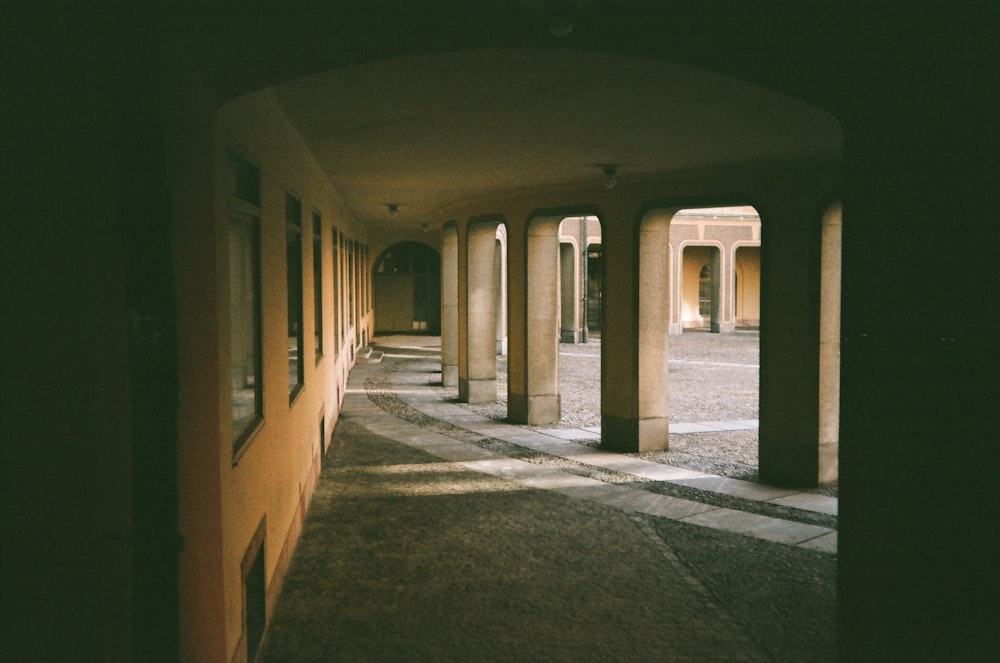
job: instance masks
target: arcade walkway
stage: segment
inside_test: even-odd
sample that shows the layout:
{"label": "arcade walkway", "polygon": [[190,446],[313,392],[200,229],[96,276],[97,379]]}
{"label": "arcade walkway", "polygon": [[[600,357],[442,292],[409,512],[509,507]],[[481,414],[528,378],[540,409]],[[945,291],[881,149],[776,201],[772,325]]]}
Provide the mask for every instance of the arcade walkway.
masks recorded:
{"label": "arcade walkway", "polygon": [[777,489],[614,454],[539,431],[489,420],[442,398],[437,348],[383,338],[382,363],[359,363],[352,372],[342,412],[282,595],[277,600],[261,661],[591,661],[626,660],[715,661],[826,661],[835,659],[836,500],[820,494]]}

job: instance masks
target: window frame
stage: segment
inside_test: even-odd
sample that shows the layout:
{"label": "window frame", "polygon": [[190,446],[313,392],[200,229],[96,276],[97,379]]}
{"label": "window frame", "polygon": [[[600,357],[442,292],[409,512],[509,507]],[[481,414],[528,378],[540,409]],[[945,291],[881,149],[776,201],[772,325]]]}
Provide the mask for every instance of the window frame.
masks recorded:
{"label": "window frame", "polygon": [[322,220],[322,214],[315,208],[312,212],[313,288],[313,299],[314,335],[315,343],[314,352],[315,360],[317,364],[322,360],[324,348],[323,301]]}
{"label": "window frame", "polygon": [[[289,406],[293,404],[305,386],[304,343],[304,239],[302,217],[302,199],[290,191],[285,191],[286,264],[287,334],[286,342],[289,353]],[[291,370],[293,363],[291,356],[291,342],[293,330],[297,347],[294,364],[297,378],[293,384],[291,377]]]}
{"label": "window frame", "polygon": [[[229,341],[230,363],[230,438],[234,465],[250,445],[264,425],[263,321],[262,298],[261,212],[260,203],[260,168],[233,149],[227,148],[225,154],[227,208],[226,213],[227,261],[230,326]],[[249,313],[253,352],[253,414],[237,429],[235,415],[235,396],[232,389],[235,366],[233,360],[235,331],[233,317],[245,318],[248,313],[241,308],[239,317],[234,309],[236,302],[246,300],[245,290],[233,295],[234,269],[232,250],[235,224],[241,225],[249,237],[249,281],[251,306]],[[256,181],[250,192],[251,198],[243,197],[247,190],[241,191],[240,174],[234,168],[240,168],[252,171]]]}

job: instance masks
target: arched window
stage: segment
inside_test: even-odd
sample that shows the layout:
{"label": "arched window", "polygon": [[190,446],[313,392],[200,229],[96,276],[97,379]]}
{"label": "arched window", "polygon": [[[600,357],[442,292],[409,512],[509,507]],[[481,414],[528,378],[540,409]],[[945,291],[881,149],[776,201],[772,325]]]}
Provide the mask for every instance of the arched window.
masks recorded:
{"label": "arched window", "polygon": [[402,242],[394,245],[385,251],[380,258],[375,268],[375,274],[420,274],[424,275],[440,273],[439,256],[434,250],[423,244],[415,242]]}

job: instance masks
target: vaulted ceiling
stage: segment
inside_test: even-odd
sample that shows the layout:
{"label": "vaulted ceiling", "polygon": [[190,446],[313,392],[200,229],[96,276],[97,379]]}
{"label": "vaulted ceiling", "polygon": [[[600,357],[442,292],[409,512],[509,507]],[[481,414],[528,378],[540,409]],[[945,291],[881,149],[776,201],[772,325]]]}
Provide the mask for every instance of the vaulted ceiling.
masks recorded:
{"label": "vaulted ceiling", "polygon": [[619,179],[723,165],[830,156],[841,150],[841,128],[830,115],[793,98],[735,79],[664,62],[559,49],[484,49],[396,58],[345,67],[276,86],[275,95],[356,217],[370,223],[386,223],[389,203],[400,206],[395,223],[429,222],[439,206],[493,193],[559,185],[600,184],[603,164],[616,164]]}
{"label": "vaulted ceiling", "polygon": [[[843,141],[842,127],[828,109],[839,115],[838,84],[853,55],[839,37],[845,15],[819,3],[804,10],[795,3],[758,1],[584,0],[326,0],[301,6],[270,2],[239,7],[209,4],[162,12],[164,60],[194,69],[222,104],[254,91],[272,94],[308,145],[353,214],[364,223],[414,228],[431,221],[442,207],[529,188],[600,183],[602,165],[616,164],[620,181],[692,169],[803,158],[840,158]],[[398,204],[398,214],[389,217],[388,204]]]}

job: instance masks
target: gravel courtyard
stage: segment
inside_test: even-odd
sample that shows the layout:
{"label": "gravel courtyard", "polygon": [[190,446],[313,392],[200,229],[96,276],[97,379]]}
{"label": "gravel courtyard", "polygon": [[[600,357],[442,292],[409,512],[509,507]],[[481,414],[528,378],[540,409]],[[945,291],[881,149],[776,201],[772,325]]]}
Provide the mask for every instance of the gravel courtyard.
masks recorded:
{"label": "gravel courtyard", "polygon": [[[755,331],[739,331],[727,334],[713,334],[701,331],[689,331],[670,338],[670,423],[715,422],[758,418],[759,333]],[[637,454],[642,458],[734,478],[755,481],[758,477],[757,449],[758,431],[753,430],[671,434],[670,450]],[[596,428],[600,426],[600,381],[594,378],[600,374],[601,341],[599,337],[591,337],[586,344],[560,344],[560,381],[562,416],[560,423],[537,428]],[[499,356],[497,363],[497,402],[493,404],[464,406],[476,413],[503,421],[507,413],[507,356]],[[817,492],[837,496],[836,486],[827,486]],[[591,445],[597,442],[580,440]]]}

